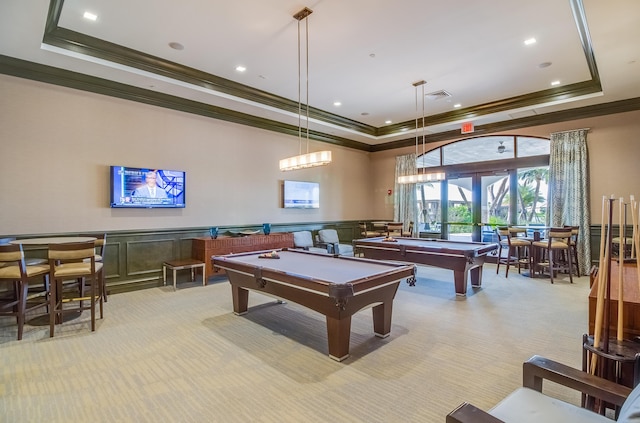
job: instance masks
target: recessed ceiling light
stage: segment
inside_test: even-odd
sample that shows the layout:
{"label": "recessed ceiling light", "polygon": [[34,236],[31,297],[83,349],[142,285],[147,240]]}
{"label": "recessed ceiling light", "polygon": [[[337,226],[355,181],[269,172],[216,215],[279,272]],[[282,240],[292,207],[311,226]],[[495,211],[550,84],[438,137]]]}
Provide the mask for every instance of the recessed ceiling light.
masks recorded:
{"label": "recessed ceiling light", "polygon": [[555,86],[560,85],[560,81],[557,80],[550,83],[552,84],[550,85]]}
{"label": "recessed ceiling light", "polygon": [[175,42],[171,42],[168,44],[172,49],[179,50],[183,50],[184,48],[184,47],[181,43]]}
{"label": "recessed ceiling light", "polygon": [[97,15],[94,14],[89,12],[85,12],[83,15],[84,18],[89,20],[96,21],[97,19]]}
{"label": "recessed ceiling light", "polygon": [[361,115],[363,116],[367,116],[370,114],[367,112],[362,112]]}
{"label": "recessed ceiling light", "polygon": [[393,122],[391,120],[387,120],[386,119],[385,124],[390,124]]}
{"label": "recessed ceiling light", "polygon": [[244,72],[246,71],[246,67],[245,67],[241,65],[238,66],[234,69],[239,72]]}
{"label": "recessed ceiling light", "polygon": [[454,104],[454,106],[452,107],[456,108],[460,108],[461,106],[461,104],[457,103],[459,104]]}
{"label": "recessed ceiling light", "polygon": [[337,107],[341,106],[342,103],[340,101],[336,101],[332,104]]}
{"label": "recessed ceiling light", "polygon": [[536,43],[536,39],[534,38],[530,38],[524,41],[525,45],[531,45]]}
{"label": "recessed ceiling light", "polygon": [[538,65],[539,68],[545,68],[550,66],[553,64],[550,62],[543,62]]}

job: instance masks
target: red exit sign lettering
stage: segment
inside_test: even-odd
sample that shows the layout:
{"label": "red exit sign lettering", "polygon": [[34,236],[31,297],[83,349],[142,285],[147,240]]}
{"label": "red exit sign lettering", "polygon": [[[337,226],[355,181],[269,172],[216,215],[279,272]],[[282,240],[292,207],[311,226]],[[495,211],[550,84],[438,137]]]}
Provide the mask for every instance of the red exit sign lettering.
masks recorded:
{"label": "red exit sign lettering", "polygon": [[473,133],[474,131],[474,126],[473,122],[463,122],[461,128],[461,133],[464,134]]}

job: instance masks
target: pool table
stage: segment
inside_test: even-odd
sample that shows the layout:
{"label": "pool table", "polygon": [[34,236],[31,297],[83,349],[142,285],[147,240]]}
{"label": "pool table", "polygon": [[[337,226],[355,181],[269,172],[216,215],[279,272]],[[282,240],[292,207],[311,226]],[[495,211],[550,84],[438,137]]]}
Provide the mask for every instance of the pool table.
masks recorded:
{"label": "pool table", "polygon": [[213,266],[225,270],[232,288],[233,309],[235,314],[241,315],[248,311],[248,295],[251,290],[300,304],[326,316],[329,356],[339,362],[349,357],[349,346],[352,315],[365,308],[372,307],[374,334],[379,337],[388,337],[391,327],[392,304],[400,282],[404,279],[414,278],[416,265],[405,263],[390,263],[382,261],[315,253],[299,250],[280,249],[276,251],[278,259],[260,257],[265,251],[216,256],[212,258]]}
{"label": "pool table", "polygon": [[464,242],[435,239],[399,237],[393,238],[395,242],[384,241],[385,237],[354,240],[354,247],[355,251],[364,255],[364,257],[373,259],[401,261],[427,265],[453,270],[454,274],[455,291],[457,295],[466,296],[468,275],[471,274],[471,286],[480,288],[482,279],[482,268],[487,254],[498,249],[498,243]]}

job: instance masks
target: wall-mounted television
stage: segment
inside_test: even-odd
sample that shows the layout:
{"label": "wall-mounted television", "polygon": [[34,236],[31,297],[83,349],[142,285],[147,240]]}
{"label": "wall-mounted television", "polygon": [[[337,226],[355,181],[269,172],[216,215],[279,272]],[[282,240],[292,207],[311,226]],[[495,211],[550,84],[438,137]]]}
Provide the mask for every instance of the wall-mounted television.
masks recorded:
{"label": "wall-mounted television", "polygon": [[110,166],[110,204],[112,208],[185,208],[185,188],[186,172],[182,171],[150,168],[140,168],[120,166]]}
{"label": "wall-mounted television", "polygon": [[283,192],[284,208],[318,209],[320,197],[319,194],[319,183],[312,182],[285,180],[284,183]]}

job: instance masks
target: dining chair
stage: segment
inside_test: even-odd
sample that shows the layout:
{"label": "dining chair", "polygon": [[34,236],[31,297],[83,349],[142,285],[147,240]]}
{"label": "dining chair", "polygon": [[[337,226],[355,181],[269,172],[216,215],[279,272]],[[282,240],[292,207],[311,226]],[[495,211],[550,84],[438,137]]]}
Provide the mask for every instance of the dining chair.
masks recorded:
{"label": "dining chair", "polygon": [[414,225],[414,221],[410,221],[409,224],[408,229],[407,231],[403,231],[402,234],[403,237],[413,237]]}
{"label": "dining chair", "polygon": [[[48,260],[45,258],[30,257],[26,257],[24,258],[26,266],[27,265],[41,265],[43,264],[48,265]],[[17,239],[14,237],[3,237],[5,238],[0,238],[0,245],[7,244],[11,243],[11,241],[15,241]]]}
{"label": "dining chair", "polygon": [[551,283],[554,284],[554,273],[558,271],[566,271],[569,275],[570,283],[573,283],[572,274],[573,274],[572,255],[570,249],[570,240],[572,236],[572,232],[571,228],[563,227],[554,227],[547,230],[547,239],[533,242],[532,246],[545,254],[547,258],[546,262],[541,260],[535,266],[541,270],[548,269]]}
{"label": "dining chair", "polygon": [[[95,246],[95,241],[54,244],[49,245],[48,255],[50,266],[50,290],[49,294],[50,312],[50,337],[54,336],[55,325],[58,320],[62,323],[66,313],[90,310],[91,320],[91,331],[95,331],[96,311],[96,303],[100,308],[100,318],[103,319],[103,289],[101,285],[103,280],[103,263],[96,261]],[[80,281],[77,287],[72,287],[66,290],[63,282],[69,280]],[[78,303],[77,307],[65,308],[64,305],[70,303]],[[89,293],[84,292],[88,286]],[[85,284],[88,279],[89,283]]]}
{"label": "dining chair", "polygon": [[387,224],[387,236],[392,237],[399,237],[403,236],[403,232],[404,224],[403,222],[390,222],[388,223]]}
{"label": "dining chair", "polygon": [[371,230],[368,229],[368,226],[366,222],[359,222],[359,227],[361,236],[365,238],[376,237],[381,235],[378,232]]}
{"label": "dining chair", "polygon": [[48,265],[26,265],[22,246],[18,244],[4,244],[0,246],[0,282],[11,284],[10,288],[4,292],[4,297],[0,299],[0,315],[11,316],[15,316],[17,320],[18,330],[17,339],[21,341],[23,334],[23,329],[27,312],[43,307],[47,307],[47,303],[46,292],[42,291],[32,295],[29,294],[29,280],[37,276],[41,276],[46,278],[50,270]]}

